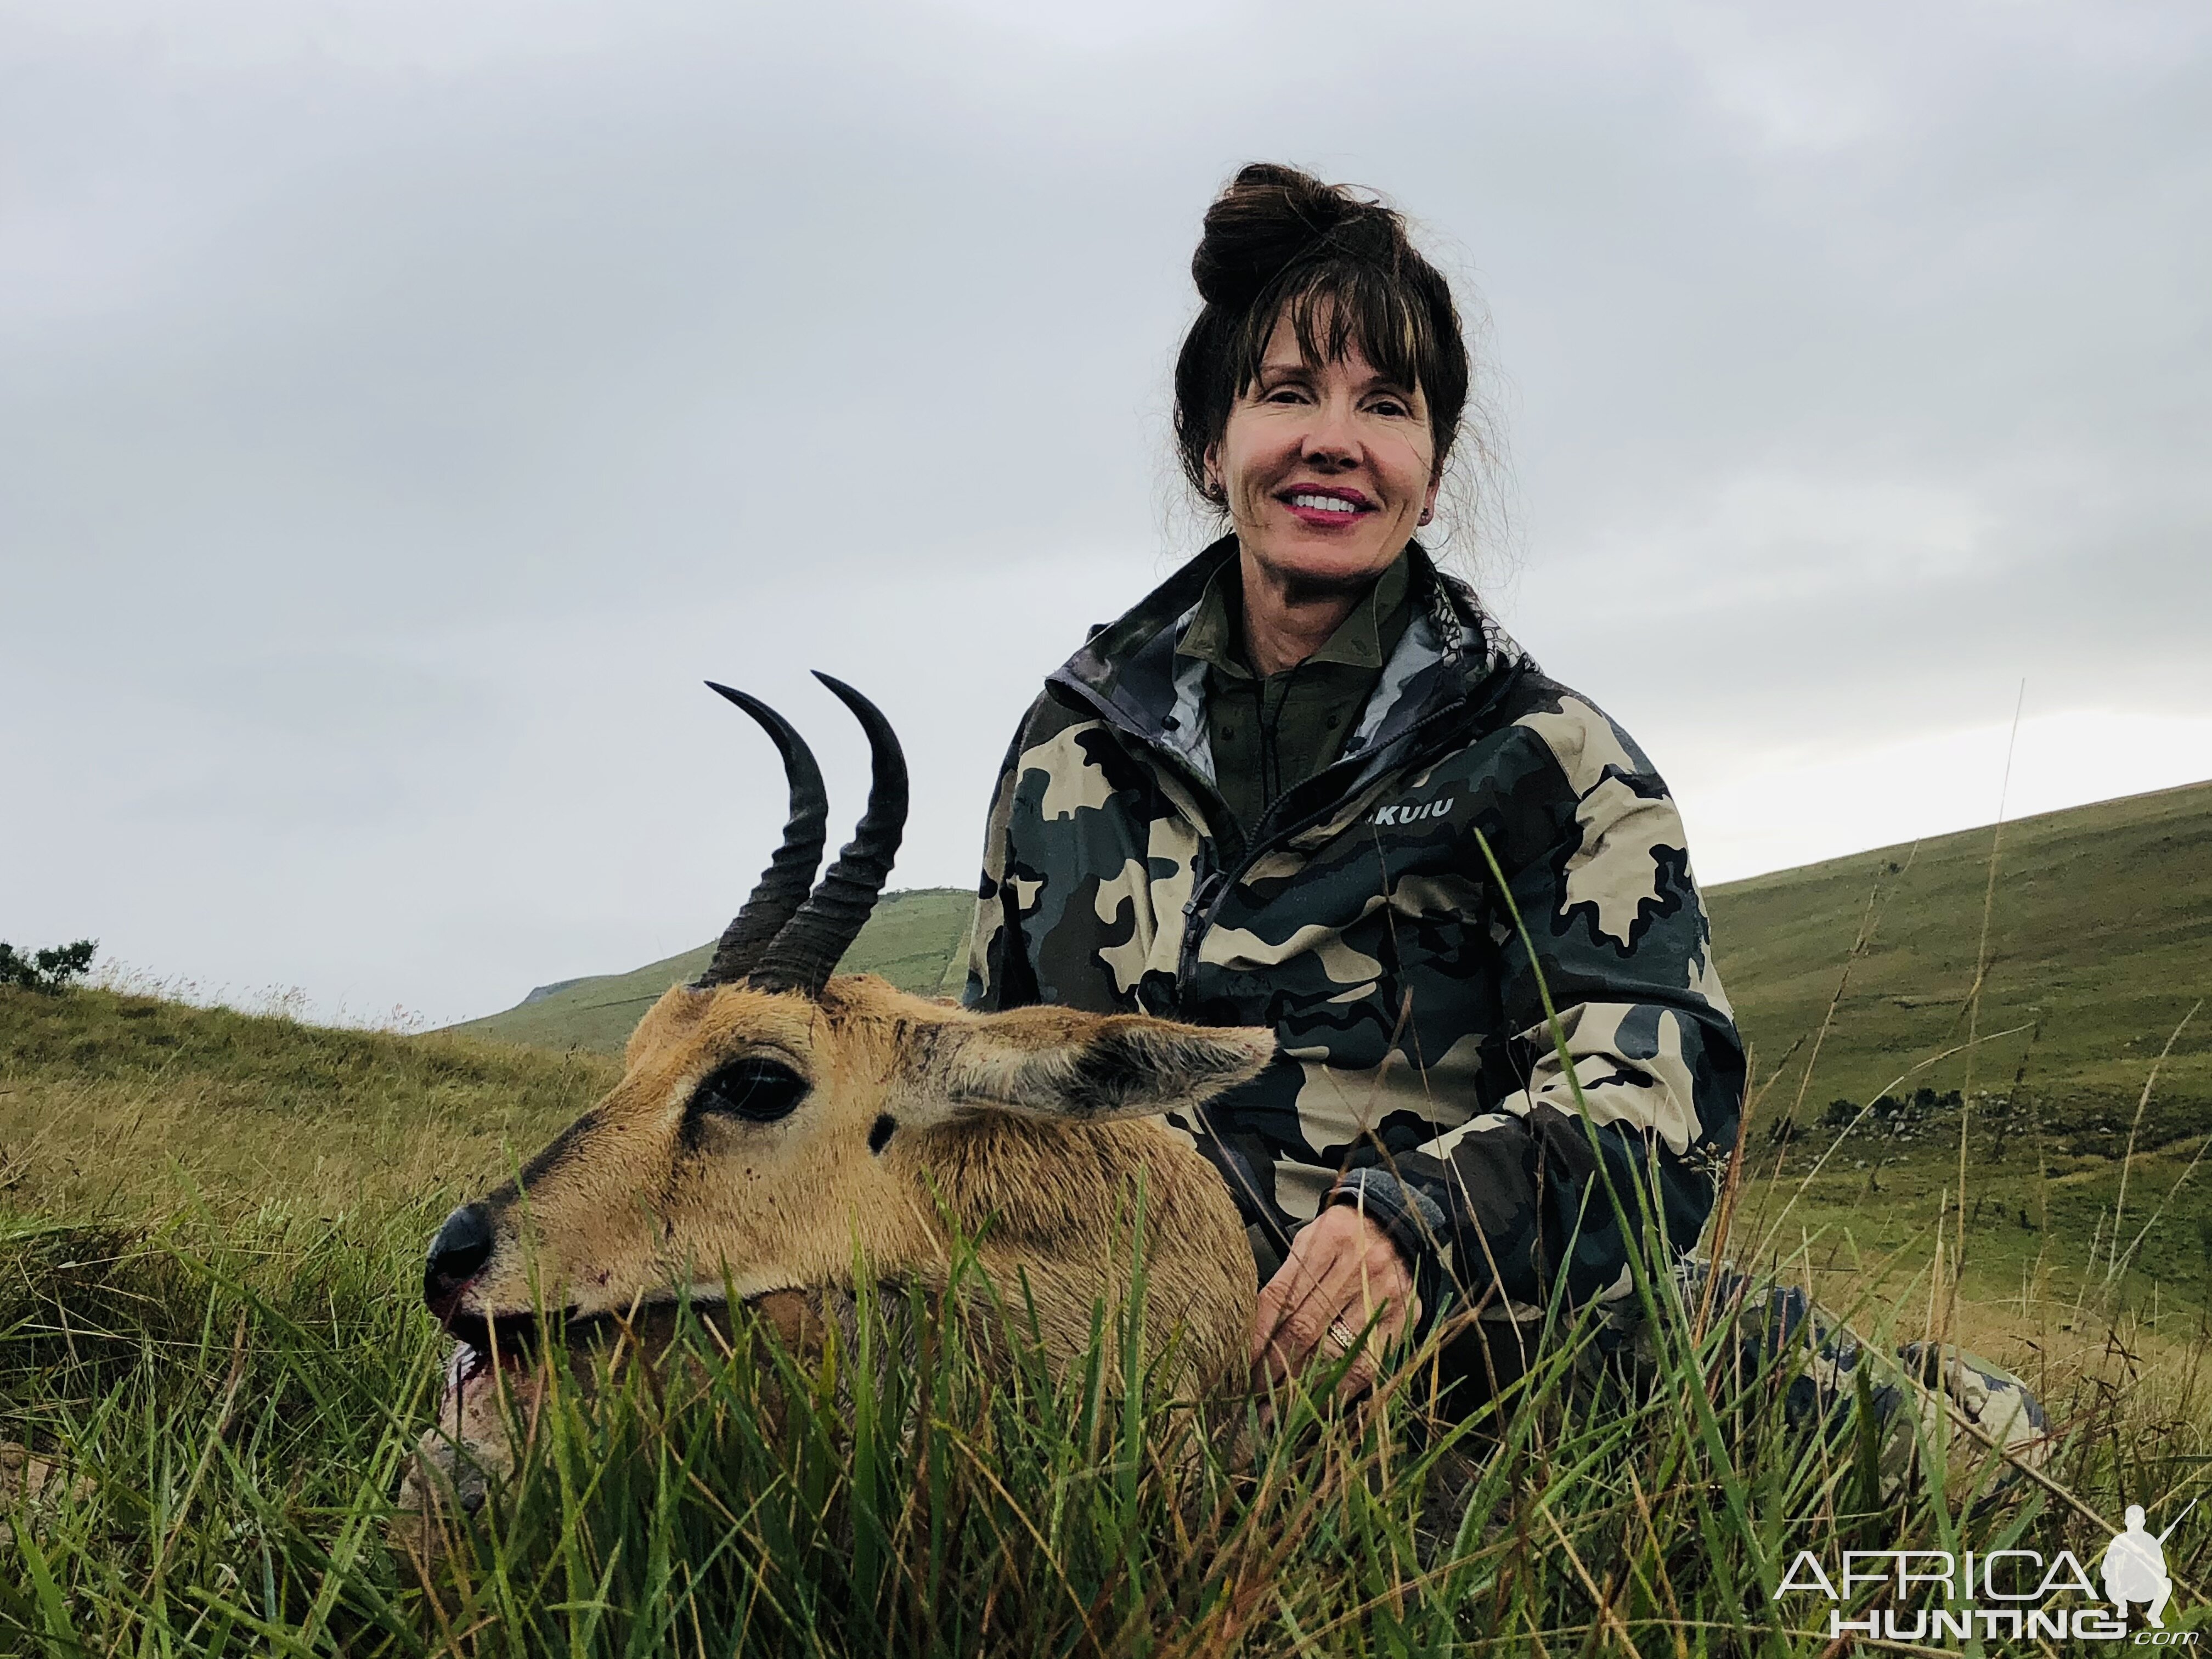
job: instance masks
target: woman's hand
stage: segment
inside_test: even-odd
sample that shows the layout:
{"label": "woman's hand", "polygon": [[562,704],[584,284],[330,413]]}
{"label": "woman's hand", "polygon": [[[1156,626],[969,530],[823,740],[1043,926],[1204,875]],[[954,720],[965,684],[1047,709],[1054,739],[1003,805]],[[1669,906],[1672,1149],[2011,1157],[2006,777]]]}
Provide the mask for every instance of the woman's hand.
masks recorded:
{"label": "woman's hand", "polygon": [[1317,1358],[1330,1364],[1365,1344],[1343,1380],[1342,1393],[1356,1395],[1372,1386],[1378,1372],[1378,1355],[1418,1312],[1412,1277],[1398,1249],[1381,1227],[1348,1204],[1328,1207],[1297,1235],[1285,1262],[1259,1294],[1251,1350],[1254,1368],[1271,1382],[1283,1381],[1303,1371]]}

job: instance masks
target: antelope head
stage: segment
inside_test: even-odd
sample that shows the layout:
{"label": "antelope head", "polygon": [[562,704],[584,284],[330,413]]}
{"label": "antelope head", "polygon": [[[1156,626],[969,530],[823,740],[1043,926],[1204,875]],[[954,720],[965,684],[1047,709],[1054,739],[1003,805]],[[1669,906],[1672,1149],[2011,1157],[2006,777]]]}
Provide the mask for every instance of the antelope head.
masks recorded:
{"label": "antelope head", "polygon": [[850,1285],[857,1246],[880,1279],[938,1279],[948,1261],[947,1215],[981,1245],[985,1266],[1020,1267],[1051,1342],[1080,1346],[1097,1296],[1112,1296],[1131,1187],[1146,1179],[1157,1322],[1182,1322],[1201,1372],[1242,1358],[1255,1273],[1241,1226],[1214,1170],[1153,1117],[1191,1109],[1256,1074],[1272,1055],[1272,1034],[1041,1006],[983,1015],[907,994],[872,975],[831,977],[879,896],[902,834],[908,788],[896,736],[878,708],[848,685],[817,676],[858,717],[872,744],[872,789],[855,835],[816,885],[828,805],[819,769],[802,738],[778,713],[739,690],[712,687],[763,726],[781,753],[791,804],[783,842],[698,980],[668,990],[635,1030],[618,1085],[504,1185],[451,1213],[431,1242],[422,1288],[428,1309],[459,1341],[447,1415],[467,1441],[471,1382],[491,1361],[523,1364],[542,1310],[559,1313],[570,1336],[686,1298],[707,1304]]}

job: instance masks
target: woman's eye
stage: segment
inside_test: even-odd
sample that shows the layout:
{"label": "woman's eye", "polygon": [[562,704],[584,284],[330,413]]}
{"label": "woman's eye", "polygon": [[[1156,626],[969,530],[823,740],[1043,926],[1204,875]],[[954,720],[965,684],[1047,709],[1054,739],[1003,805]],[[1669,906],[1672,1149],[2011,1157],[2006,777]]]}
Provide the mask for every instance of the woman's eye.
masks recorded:
{"label": "woman's eye", "polygon": [[757,1122],[773,1121],[790,1115],[809,1091],[807,1080],[785,1062],[757,1056],[726,1064],[708,1074],[696,1087],[688,1106],[691,1112],[716,1114]]}

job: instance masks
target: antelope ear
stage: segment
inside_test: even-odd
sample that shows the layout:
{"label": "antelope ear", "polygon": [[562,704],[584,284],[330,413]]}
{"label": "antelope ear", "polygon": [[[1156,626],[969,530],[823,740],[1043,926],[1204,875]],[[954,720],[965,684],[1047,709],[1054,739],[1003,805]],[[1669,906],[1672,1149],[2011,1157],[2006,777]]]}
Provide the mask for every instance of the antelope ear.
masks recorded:
{"label": "antelope ear", "polygon": [[1155,1115],[1197,1106],[1259,1074],[1274,1054],[1274,1033],[1261,1028],[1200,1028],[1139,1015],[1101,1016],[1040,1007],[950,1019],[907,1050],[901,1081],[902,1114],[927,1122],[994,1109],[1036,1117],[1091,1121]]}

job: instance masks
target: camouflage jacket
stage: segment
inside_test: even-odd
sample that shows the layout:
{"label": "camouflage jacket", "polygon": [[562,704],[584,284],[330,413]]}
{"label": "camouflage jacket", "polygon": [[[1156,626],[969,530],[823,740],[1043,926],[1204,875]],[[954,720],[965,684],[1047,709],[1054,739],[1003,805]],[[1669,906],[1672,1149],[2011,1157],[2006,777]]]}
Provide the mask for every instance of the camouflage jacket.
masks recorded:
{"label": "camouflage jacket", "polygon": [[[1599,1168],[1622,1199],[1656,1190],[1666,1240],[1683,1251],[1700,1232],[1737,1125],[1745,1066],[1674,804],[1644,755],[1593,704],[1545,677],[1416,546],[1417,612],[1338,761],[1275,800],[1233,867],[1223,867],[1209,824],[1220,819],[1203,714],[1204,666],[1174,652],[1209,577],[1237,551],[1231,537],[1203,553],[1051,675],[1008,750],[992,808],[964,1001],[987,1010],[1039,1002],[1274,1029],[1279,1056],[1261,1077],[1178,1127],[1221,1169],[1255,1234],[1277,1247],[1329,1202],[1358,1202],[1407,1253],[1432,1316],[1450,1285],[1494,1316],[1530,1317],[1565,1273],[1569,1299],[1612,1301],[1627,1293],[1626,1231]],[[1538,974],[1555,1005],[1580,1092],[1568,1079],[1547,1020]],[[1511,896],[1509,907],[1482,850],[1486,838]],[[1516,908],[1535,945],[1534,969],[1513,917]]]}

